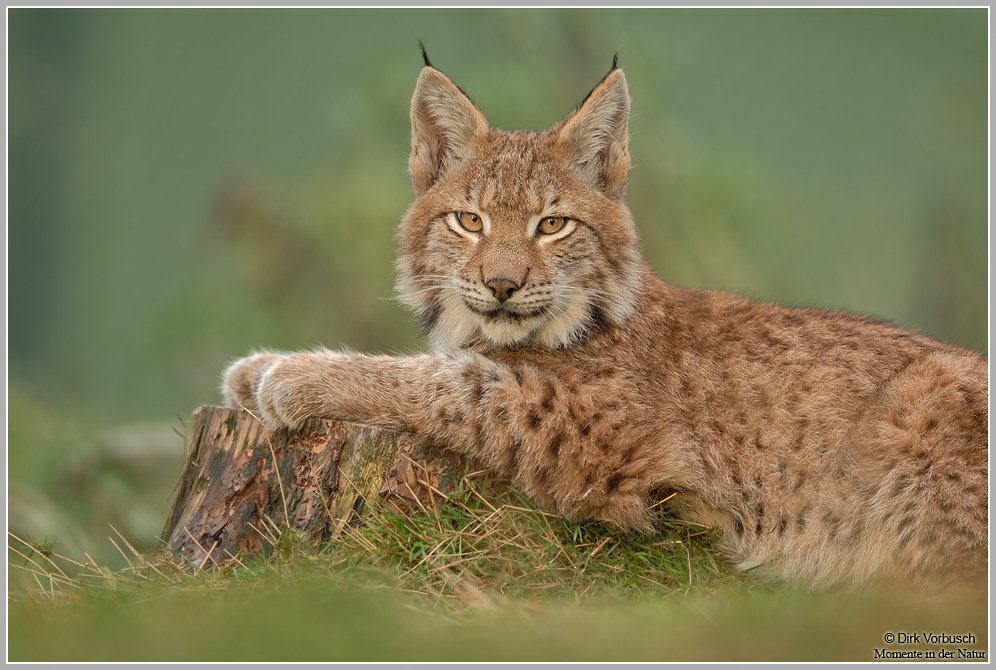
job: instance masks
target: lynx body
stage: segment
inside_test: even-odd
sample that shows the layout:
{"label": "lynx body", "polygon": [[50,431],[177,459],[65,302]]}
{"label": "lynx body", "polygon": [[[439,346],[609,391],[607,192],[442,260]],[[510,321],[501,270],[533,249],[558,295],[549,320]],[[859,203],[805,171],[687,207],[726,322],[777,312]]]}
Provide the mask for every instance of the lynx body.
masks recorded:
{"label": "lynx body", "polygon": [[627,529],[650,529],[655,495],[667,491],[678,514],[722,529],[721,548],[738,567],[817,587],[882,581],[922,587],[983,576],[987,566],[987,362],[978,354],[870,318],[754,302],[720,292],[676,288],[660,280],[642,262],[624,193],[629,167],[627,136],[629,98],[624,72],[614,67],[574,112],[545,132],[495,130],[462,91],[426,60],[411,105],[412,138],[409,168],[417,197],[401,222],[398,289],[404,301],[416,310],[434,346],[434,353],[407,358],[321,351],[291,354],[261,353],[232,363],[223,378],[225,401],[260,413],[271,427],[298,426],[309,416],[326,416],[416,431],[507,474],[537,503],[569,517],[599,519]]}

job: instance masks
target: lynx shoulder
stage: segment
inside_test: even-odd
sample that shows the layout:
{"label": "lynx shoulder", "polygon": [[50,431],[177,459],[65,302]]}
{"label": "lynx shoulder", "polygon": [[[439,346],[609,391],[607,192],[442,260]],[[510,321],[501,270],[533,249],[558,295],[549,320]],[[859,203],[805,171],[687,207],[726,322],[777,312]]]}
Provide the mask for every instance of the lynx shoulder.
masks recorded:
{"label": "lynx shoulder", "polygon": [[371,422],[422,433],[507,473],[537,503],[572,518],[595,518],[628,529],[651,529],[654,492],[669,491],[676,513],[721,529],[722,549],[737,566],[816,587],[882,581],[927,588],[987,574],[987,361],[980,355],[877,320],[837,312],[790,309],[717,292],[677,288],[662,281],[645,266],[637,250],[635,229],[624,196],[629,167],[628,138],[629,94],[623,72],[614,66],[576,109],[545,132],[495,130],[461,89],[426,61],[412,98],[410,172],[416,196],[400,225],[398,294],[418,313],[434,352],[406,358],[325,351],[259,354],[234,362],[223,375],[226,402],[258,411],[273,426],[297,426],[310,415]]}

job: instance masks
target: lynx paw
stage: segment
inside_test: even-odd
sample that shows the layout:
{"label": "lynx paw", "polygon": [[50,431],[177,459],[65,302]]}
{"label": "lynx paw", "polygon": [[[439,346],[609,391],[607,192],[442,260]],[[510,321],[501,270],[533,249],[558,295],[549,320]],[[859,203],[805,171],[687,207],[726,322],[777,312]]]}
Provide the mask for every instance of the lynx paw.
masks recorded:
{"label": "lynx paw", "polygon": [[320,394],[320,384],[316,384],[316,375],[305,355],[290,355],[272,363],[267,368],[259,379],[256,391],[256,399],[261,417],[268,426],[298,428],[308,417],[317,415],[320,411],[314,401]]}
{"label": "lynx paw", "polygon": [[232,408],[244,408],[257,414],[260,410],[257,394],[263,375],[283,356],[275,353],[265,352],[239,359],[230,365],[223,374],[222,381],[222,389],[225,405]]}

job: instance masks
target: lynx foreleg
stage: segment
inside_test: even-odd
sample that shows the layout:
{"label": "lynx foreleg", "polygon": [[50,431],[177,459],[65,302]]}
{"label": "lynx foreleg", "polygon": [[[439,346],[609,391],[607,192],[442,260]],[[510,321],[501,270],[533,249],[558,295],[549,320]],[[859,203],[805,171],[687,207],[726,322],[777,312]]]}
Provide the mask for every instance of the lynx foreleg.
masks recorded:
{"label": "lynx foreleg", "polygon": [[238,360],[225,371],[222,385],[226,404],[258,412],[267,425],[275,428],[300,426],[308,417],[325,417],[379,424],[401,430],[415,430],[422,423],[418,414],[418,398],[425,398],[424,382],[438,365],[433,365],[429,356],[403,358],[370,356],[318,350],[291,354],[261,353]]}

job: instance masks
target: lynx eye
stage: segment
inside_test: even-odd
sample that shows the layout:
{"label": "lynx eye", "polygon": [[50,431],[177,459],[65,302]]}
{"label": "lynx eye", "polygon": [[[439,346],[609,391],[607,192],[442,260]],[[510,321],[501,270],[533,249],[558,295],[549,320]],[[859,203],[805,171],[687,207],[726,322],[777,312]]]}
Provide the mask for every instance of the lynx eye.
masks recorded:
{"label": "lynx eye", "polygon": [[468,212],[457,212],[455,215],[459,224],[466,230],[470,232],[480,232],[483,227],[482,221],[480,216],[476,214]]}
{"label": "lynx eye", "polygon": [[568,221],[567,217],[546,217],[541,219],[537,229],[539,233],[548,235],[556,233],[560,231],[564,228]]}

